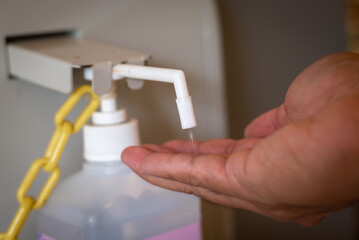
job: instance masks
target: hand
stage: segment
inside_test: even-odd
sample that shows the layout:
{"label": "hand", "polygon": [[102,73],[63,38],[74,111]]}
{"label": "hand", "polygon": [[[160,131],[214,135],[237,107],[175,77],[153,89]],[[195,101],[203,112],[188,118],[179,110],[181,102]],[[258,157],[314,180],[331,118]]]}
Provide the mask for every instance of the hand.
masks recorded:
{"label": "hand", "polygon": [[173,190],[197,195],[212,202],[227,206],[245,209],[282,221],[294,221],[304,225],[314,225],[324,217],[359,200],[359,55],[352,53],[339,53],[324,58],[316,62],[303,71],[293,82],[288,91],[284,103],[280,106],[258,117],[245,130],[245,138],[240,140],[227,139],[198,142],[198,154],[194,154],[191,144],[187,141],[171,141],[161,146],[151,145],[144,145],[140,147],[131,147],[125,150],[122,156],[125,163],[144,179],[156,185]]}

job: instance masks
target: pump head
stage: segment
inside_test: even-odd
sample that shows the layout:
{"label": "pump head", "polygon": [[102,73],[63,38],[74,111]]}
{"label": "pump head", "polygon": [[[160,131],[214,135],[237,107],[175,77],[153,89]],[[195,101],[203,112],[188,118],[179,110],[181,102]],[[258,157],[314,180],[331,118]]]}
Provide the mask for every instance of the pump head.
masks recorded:
{"label": "pump head", "polygon": [[[110,78],[106,79],[109,81],[116,80],[120,80],[125,78],[129,78],[147,80],[171,83],[173,83],[175,90],[177,99],[176,100],[178,111],[180,118],[182,129],[187,129],[192,128],[197,126],[197,124],[193,108],[192,100],[190,94],[189,96],[186,80],[183,71],[174,69],[159,68],[153,67],[133,65],[121,64],[117,64],[112,67],[112,79]],[[84,76],[87,80],[97,81],[96,76],[97,74],[93,72],[96,71],[96,67],[85,69]],[[104,81],[102,77],[101,82],[99,81],[93,84],[93,86],[98,86],[103,84],[108,86],[108,82]]]}

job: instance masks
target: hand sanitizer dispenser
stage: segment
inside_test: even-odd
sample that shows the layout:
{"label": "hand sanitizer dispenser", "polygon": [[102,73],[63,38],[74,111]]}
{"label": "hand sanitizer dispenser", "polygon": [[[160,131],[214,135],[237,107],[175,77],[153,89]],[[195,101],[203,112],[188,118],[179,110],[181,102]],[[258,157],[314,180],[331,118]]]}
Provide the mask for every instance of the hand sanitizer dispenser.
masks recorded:
{"label": "hand sanitizer dispenser", "polygon": [[[116,240],[120,239],[127,240],[139,239],[156,240],[168,239],[173,240],[187,239],[197,240],[201,239],[201,233],[200,200],[194,196],[167,190],[157,187],[143,180],[121,162],[121,152],[128,146],[140,144],[140,140],[137,120],[127,117],[126,110],[117,108],[116,97],[115,93],[111,92],[102,95],[100,109],[92,115],[92,122],[84,126],[84,154],[85,162],[82,170],[60,183],[54,191],[48,202],[40,211],[37,218],[38,225],[39,239],[44,240],[73,240],[77,239],[96,240]],[[176,91],[176,100],[181,122],[182,128],[191,128],[196,126],[191,99],[188,93],[186,82],[183,72],[178,70],[119,64],[112,67],[112,80],[124,79],[125,77],[173,83]],[[103,85],[110,86],[105,79],[100,80],[95,76],[102,76],[96,73],[96,67],[85,70],[85,79],[102,82],[92,84],[103,90]]]}
{"label": "hand sanitizer dispenser", "polygon": [[[182,128],[187,129],[197,125],[184,73],[179,70],[141,66],[133,64],[142,64],[148,59],[148,55],[82,39],[56,38],[43,38],[9,44],[8,49],[11,75],[64,93],[72,92],[73,85],[73,72],[77,69],[83,69],[85,79],[92,81],[93,91],[100,96],[100,109],[92,115],[92,122],[84,126],[84,160],[83,169],[63,181],[56,187],[45,206],[39,210],[37,218],[38,238],[42,240],[116,240],[121,239],[126,240],[143,239],[158,240],[169,239],[173,240],[188,239],[197,240],[201,239],[200,200],[192,195],[174,192],[157,187],[145,181],[138,176],[121,161],[121,154],[126,147],[140,144],[137,119],[128,118],[125,109],[118,109],[113,81],[127,79],[130,88],[141,88],[141,80],[148,80],[173,83],[176,94],[176,101]],[[44,76],[55,76],[49,82]]]}

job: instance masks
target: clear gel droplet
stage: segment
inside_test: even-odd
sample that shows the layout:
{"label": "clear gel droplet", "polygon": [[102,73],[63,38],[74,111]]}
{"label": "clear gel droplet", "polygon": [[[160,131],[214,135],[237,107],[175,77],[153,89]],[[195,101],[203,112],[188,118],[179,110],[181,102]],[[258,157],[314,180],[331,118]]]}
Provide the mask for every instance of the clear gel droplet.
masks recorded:
{"label": "clear gel droplet", "polygon": [[189,130],[188,132],[189,138],[189,142],[191,143],[193,150],[194,154],[197,154],[197,145],[194,134],[192,130]]}

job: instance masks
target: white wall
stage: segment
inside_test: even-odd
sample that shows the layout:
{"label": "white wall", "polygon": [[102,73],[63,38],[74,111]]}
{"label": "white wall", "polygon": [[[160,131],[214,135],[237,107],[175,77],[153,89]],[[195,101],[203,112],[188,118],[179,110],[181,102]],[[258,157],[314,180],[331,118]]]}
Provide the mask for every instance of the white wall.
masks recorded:
{"label": "white wall", "polygon": [[[0,39],[13,35],[76,28],[83,31],[85,37],[117,45],[123,47],[150,53],[153,57],[149,65],[161,67],[184,69],[188,80],[189,90],[193,98],[199,126],[195,131],[197,138],[222,137],[226,134],[226,119],[223,92],[224,88],[221,65],[221,53],[215,7],[211,0],[135,0],[73,1],[69,0],[55,1],[36,0],[32,1],[20,1],[2,0],[0,10]],[[16,189],[33,161],[42,156],[54,129],[53,116],[68,96],[22,81],[16,80],[10,81],[7,73],[5,45],[0,45],[0,203],[0,232],[6,230],[18,206],[16,199]],[[120,84],[120,105],[127,108],[130,116],[139,119],[143,143],[159,143],[175,138],[187,138],[187,132],[181,130],[176,107],[173,86],[157,83],[146,83],[143,89],[138,91],[130,91]],[[80,133],[71,137],[60,163],[63,178],[80,169],[82,162],[82,137]],[[32,213],[19,239],[36,239],[36,233],[33,214]],[[46,176],[41,176],[29,193],[37,193],[43,185]],[[81,109],[77,109],[72,116],[78,115]]]}

